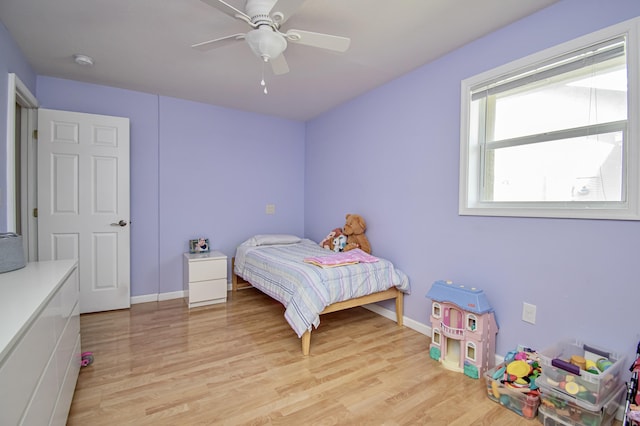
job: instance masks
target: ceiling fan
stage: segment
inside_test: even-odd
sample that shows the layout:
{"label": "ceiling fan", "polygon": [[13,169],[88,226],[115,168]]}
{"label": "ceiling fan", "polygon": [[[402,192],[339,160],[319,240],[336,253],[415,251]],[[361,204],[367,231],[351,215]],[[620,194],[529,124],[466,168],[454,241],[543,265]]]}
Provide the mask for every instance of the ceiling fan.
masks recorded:
{"label": "ceiling fan", "polygon": [[246,33],[238,33],[192,45],[193,48],[204,51],[224,46],[244,39],[255,54],[265,62],[270,62],[274,74],[279,75],[289,72],[289,67],[283,53],[289,42],[340,52],[347,51],[351,40],[345,37],[294,29],[290,29],[285,32],[280,31],[281,27],[306,0],[246,0],[245,11],[240,10],[223,0],[201,0],[207,4],[216,8],[224,13],[249,25],[252,29]]}

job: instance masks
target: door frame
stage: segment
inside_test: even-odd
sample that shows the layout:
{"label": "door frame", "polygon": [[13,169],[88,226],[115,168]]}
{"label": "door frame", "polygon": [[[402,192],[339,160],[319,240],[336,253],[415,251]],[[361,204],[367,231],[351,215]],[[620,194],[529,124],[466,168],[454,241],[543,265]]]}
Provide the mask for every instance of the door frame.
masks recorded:
{"label": "door frame", "polygon": [[[31,212],[36,208],[37,192],[37,155],[34,133],[37,128],[37,110],[39,103],[37,99],[15,73],[8,73],[6,156],[6,192],[5,196],[6,216],[6,232],[15,232],[17,220],[16,215],[16,181],[15,176],[16,146],[15,141],[18,134],[21,153],[21,179],[22,183],[21,192],[21,218],[23,226],[22,232],[25,258],[29,261],[37,261],[37,218]],[[16,104],[21,106],[21,128],[16,130]]]}

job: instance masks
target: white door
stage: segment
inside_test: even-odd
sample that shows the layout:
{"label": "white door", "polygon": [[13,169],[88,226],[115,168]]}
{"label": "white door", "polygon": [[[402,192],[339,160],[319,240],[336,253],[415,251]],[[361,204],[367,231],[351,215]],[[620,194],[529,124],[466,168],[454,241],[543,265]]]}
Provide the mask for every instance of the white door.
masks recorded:
{"label": "white door", "polygon": [[79,265],[80,295],[80,312],[85,313],[126,308],[130,307],[130,239],[129,222],[130,210],[129,187],[129,120],[125,118],[41,109],[38,114],[38,248],[39,260],[77,258]]}

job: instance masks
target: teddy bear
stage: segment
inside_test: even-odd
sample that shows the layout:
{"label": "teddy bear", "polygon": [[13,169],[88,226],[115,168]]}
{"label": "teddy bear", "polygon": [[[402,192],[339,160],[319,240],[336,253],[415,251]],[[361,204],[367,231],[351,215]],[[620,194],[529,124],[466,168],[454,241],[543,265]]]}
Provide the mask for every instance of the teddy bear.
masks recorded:
{"label": "teddy bear", "polygon": [[359,248],[365,252],[371,254],[371,248],[368,240],[364,233],[366,229],[366,222],[359,214],[347,214],[345,226],[343,228],[343,232],[347,237],[347,243],[343,250],[343,251],[347,251]]}

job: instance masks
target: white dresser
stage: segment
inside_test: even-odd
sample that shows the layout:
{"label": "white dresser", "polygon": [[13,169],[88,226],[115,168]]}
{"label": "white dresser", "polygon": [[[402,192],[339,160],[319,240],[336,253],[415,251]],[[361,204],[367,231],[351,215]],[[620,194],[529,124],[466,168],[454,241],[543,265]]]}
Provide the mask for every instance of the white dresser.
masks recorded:
{"label": "white dresser", "polygon": [[0,425],[65,425],[79,372],[81,358],[79,308],[79,284],[76,260],[60,260],[28,263],[25,268],[0,275]]}
{"label": "white dresser", "polygon": [[227,257],[224,253],[217,251],[213,251],[208,253],[185,253],[183,261],[183,280],[185,300],[189,308],[213,304],[226,302],[227,296]]}

